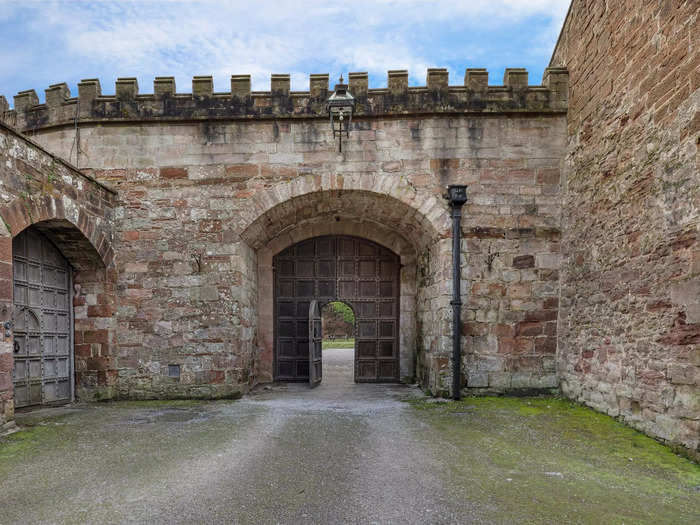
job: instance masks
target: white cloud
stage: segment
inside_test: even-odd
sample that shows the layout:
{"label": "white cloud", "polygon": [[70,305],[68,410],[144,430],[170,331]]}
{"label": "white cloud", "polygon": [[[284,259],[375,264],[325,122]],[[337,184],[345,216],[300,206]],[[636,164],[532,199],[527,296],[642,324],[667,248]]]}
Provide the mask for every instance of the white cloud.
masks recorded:
{"label": "white cloud", "polygon": [[[229,74],[248,73],[253,75],[253,89],[269,89],[269,73],[292,73],[293,89],[307,89],[309,72],[366,71],[380,77],[389,69],[408,68],[414,79],[424,79],[426,67],[446,65],[440,61],[468,60],[486,55],[498,42],[467,42],[470,31],[514,25],[535,17],[546,18],[546,25],[533,31],[533,48],[540,53],[542,46],[551,46],[568,7],[568,0],[446,0],[435,2],[412,0],[363,0],[335,3],[320,0],[296,1],[225,2],[205,0],[191,2],[172,0],[157,2],[135,1],[113,2],[74,2],[60,1],[22,4],[25,9],[33,9],[42,15],[33,17],[28,32],[51,36],[72,64],[99,64],[117,76],[136,76],[175,75],[178,81],[178,91],[188,91],[191,75],[215,74],[216,89],[227,89]],[[441,41],[442,34],[464,35],[464,41]],[[318,64],[333,67],[335,71],[311,71]],[[107,79],[102,79],[108,92]]]}

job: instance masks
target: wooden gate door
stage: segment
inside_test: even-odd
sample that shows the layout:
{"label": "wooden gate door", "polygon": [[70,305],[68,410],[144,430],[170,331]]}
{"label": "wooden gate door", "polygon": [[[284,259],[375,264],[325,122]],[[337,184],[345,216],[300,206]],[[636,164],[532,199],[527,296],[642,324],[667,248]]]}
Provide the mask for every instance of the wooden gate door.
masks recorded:
{"label": "wooden gate door", "polygon": [[317,301],[313,300],[310,305],[309,312],[309,382],[312,389],[321,383],[322,377],[322,322],[320,309]]}
{"label": "wooden gate door", "polygon": [[275,343],[274,361],[275,379],[281,381],[310,381],[309,341],[309,313],[311,302],[315,300],[320,306],[331,301],[342,301],[351,306],[355,314],[355,382],[396,382],[399,378],[399,257],[388,249],[366,240],[348,236],[324,236],[303,241],[288,248],[275,256],[273,260],[275,287]]}
{"label": "wooden gate door", "polygon": [[29,228],[13,239],[14,297],[13,319],[14,325],[14,370],[13,375],[15,407],[35,405],[69,403],[72,397],[72,364],[71,321],[70,266],[58,249],[42,234]]}

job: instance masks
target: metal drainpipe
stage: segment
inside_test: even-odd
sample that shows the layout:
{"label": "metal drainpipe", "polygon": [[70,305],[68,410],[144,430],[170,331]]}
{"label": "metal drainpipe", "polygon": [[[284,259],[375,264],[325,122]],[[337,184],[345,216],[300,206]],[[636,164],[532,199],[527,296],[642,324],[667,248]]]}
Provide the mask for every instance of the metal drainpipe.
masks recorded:
{"label": "metal drainpipe", "polygon": [[466,186],[458,185],[449,185],[447,197],[452,209],[452,251],[453,267],[452,271],[453,291],[453,298],[451,302],[453,311],[452,330],[452,399],[459,400],[461,396],[461,282],[461,208],[467,202]]}

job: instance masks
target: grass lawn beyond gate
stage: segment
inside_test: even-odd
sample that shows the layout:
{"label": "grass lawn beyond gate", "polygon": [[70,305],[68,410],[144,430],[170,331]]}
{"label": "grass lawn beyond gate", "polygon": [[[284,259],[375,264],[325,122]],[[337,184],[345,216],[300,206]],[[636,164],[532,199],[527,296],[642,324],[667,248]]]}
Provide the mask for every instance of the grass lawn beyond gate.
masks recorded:
{"label": "grass lawn beyond gate", "polygon": [[322,349],[345,348],[354,348],[354,339],[343,339],[327,340],[323,340],[322,345]]}

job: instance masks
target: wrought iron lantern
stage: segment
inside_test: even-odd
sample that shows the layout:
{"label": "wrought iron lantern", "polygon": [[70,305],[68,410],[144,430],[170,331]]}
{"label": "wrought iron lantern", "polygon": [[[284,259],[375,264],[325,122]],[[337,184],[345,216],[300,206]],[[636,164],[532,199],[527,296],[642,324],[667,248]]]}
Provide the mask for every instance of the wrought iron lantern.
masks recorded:
{"label": "wrought iron lantern", "polygon": [[339,151],[342,152],[342,137],[344,133],[346,137],[349,137],[350,126],[355,105],[355,100],[348,90],[348,85],[344,83],[341,75],[339,83],[335,85],[335,90],[328,99],[326,107],[330,117],[331,128],[333,132],[333,137],[339,137]]}

